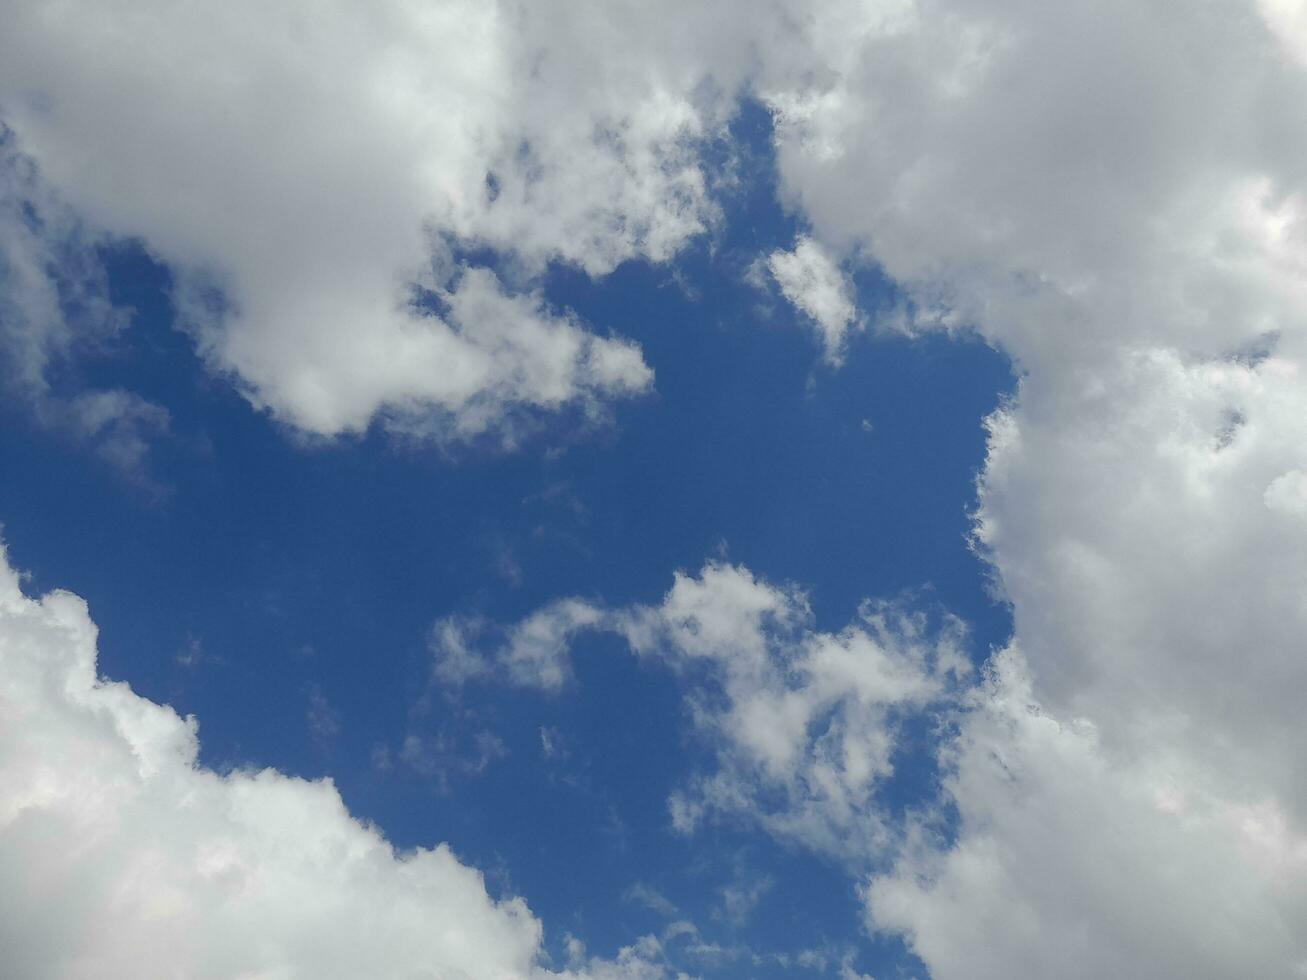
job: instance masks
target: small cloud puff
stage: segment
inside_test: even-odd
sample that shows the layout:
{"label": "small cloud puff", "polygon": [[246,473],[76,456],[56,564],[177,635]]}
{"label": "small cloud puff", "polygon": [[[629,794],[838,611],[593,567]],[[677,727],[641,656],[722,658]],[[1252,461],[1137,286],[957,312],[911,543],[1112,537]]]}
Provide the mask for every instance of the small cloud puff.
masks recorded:
{"label": "small cloud puff", "polygon": [[862,327],[853,298],[851,285],[835,258],[811,237],[801,236],[791,251],[774,251],[767,257],[767,267],[785,298],[815,326],[823,344],[827,361],[833,364],[841,363],[848,333]]}

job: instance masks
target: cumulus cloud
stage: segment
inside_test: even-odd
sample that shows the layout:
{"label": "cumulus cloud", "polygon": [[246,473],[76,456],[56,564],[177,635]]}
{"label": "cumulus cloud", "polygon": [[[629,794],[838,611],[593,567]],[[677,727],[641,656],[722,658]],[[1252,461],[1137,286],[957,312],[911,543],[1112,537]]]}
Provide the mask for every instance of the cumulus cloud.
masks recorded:
{"label": "cumulus cloud", "polygon": [[994,417],[977,533],[1001,572],[1040,698],[1060,716],[1084,715],[1097,722],[1110,748],[1131,756],[1143,746],[1181,748],[1206,762],[1233,794],[1259,790],[1275,794],[1301,818],[1307,814],[1302,765],[1303,751],[1293,695],[1307,677],[1298,639],[1307,627],[1307,568],[1302,559],[1307,529],[1295,512],[1295,471],[1307,433],[1307,395],[1297,362],[1274,354],[1253,364],[1228,360],[1186,359],[1171,351],[1125,353],[1105,371],[1055,392],[1030,382],[1017,406]]}
{"label": "cumulus cloud", "polygon": [[1300,869],[1307,850],[1301,735],[1294,696],[1304,681],[1304,529],[1298,497],[1305,395],[1298,361],[1279,354],[1251,359],[1184,357],[1169,348],[1123,351],[1091,371],[1082,367],[1056,387],[1032,373],[1015,404],[993,416],[976,532],[1013,604],[1018,647],[1004,657],[995,679],[976,700],[958,742],[941,750],[954,774],[944,797],[960,816],[956,840],[924,835],[922,848],[867,892],[874,925],[904,931],[936,977],[1065,976],[1293,976],[1307,969],[1307,898]]}
{"label": "cumulus cloud", "polygon": [[867,892],[873,928],[903,930],[935,976],[996,980],[1013,977],[1162,977],[1301,976],[1307,969],[1307,947],[1302,926],[1307,919],[1307,839],[1290,830],[1284,810],[1271,798],[1232,800],[1207,784],[1203,769],[1190,755],[1151,750],[1124,764],[1105,749],[1099,730],[1086,719],[1058,720],[1033,700],[1026,663],[1013,648],[998,656],[986,684],[974,695],[961,734],[948,747],[948,798],[957,805],[960,824],[956,845],[940,849],[937,830],[926,825],[893,874],[874,879]]}
{"label": "cumulus cloud", "polygon": [[497,668],[506,672],[516,684],[557,690],[570,678],[570,641],[579,633],[598,626],[606,617],[598,607],[579,599],[561,599],[541,608],[517,624],[503,629],[482,619],[456,616],[443,618],[433,625],[428,644],[434,658],[433,673],[439,681],[456,686],[470,679],[485,675]]}
{"label": "cumulus cloud", "polygon": [[[146,963],[151,973],[192,977],[536,979],[556,975],[540,966],[542,929],[521,898],[489,896],[480,873],[460,862],[446,845],[398,853],[374,828],[351,817],[330,780],[306,781],[268,769],[218,773],[197,764],[197,723],[135,694],[126,684],[97,677],[94,626],[81,599],[61,591],[33,600],[22,593],[18,575],[0,554],[0,936],[6,974],[28,978],[137,977]],[[611,961],[591,957],[562,976],[662,978],[664,970],[632,948]]]}
{"label": "cumulus cloud", "polygon": [[[835,260],[871,259],[899,284],[905,329],[974,329],[1012,356],[1022,377],[1015,400],[992,418],[975,535],[1011,605],[1033,720],[1013,705],[1010,681],[989,689],[952,759],[958,768],[947,799],[962,817],[956,841],[939,835],[888,884],[870,891],[874,921],[904,931],[935,977],[1066,975],[1188,976],[1291,975],[1302,959],[1303,906],[1283,881],[1307,824],[1297,691],[1307,682],[1302,646],[1307,578],[1300,501],[1307,350],[1307,149],[1299,3],[934,3],[899,4],[900,17],[834,38],[811,26],[826,72],[763,75],[756,84],[774,111],[782,192]],[[1153,806],[1154,793],[1191,802],[1179,815]],[[995,760],[1024,762],[1017,779]]]}
{"label": "cumulus cloud", "polygon": [[[214,370],[233,377],[253,403],[307,432],[330,435],[361,430],[378,416],[445,437],[478,433],[522,409],[552,409],[572,400],[617,398],[646,389],[651,376],[634,345],[592,335],[483,271],[461,274],[450,244],[510,252],[527,278],[555,258],[599,275],[629,257],[663,260],[713,219],[694,149],[714,116],[617,52],[572,62],[543,14],[511,4],[453,3],[420,7],[397,1],[380,5],[209,5],[184,11],[169,4],[11,5],[0,55],[0,106],[43,175],[93,227],[140,239],[176,271],[178,312]],[[417,309],[411,301],[413,285],[438,291],[448,311]]]}
{"label": "cumulus cloud", "polygon": [[776,835],[856,864],[885,850],[889,834],[876,815],[876,793],[892,769],[902,719],[945,699],[970,670],[961,623],[949,617],[933,628],[924,616],[895,603],[865,603],[856,621],[834,635],[814,629],[803,592],[761,581],[743,567],[709,563],[696,578],[679,573],[661,605],[622,611],[614,620],[637,654],[659,656],[689,676],[688,698],[696,725],[716,746],[717,768],[701,775],[670,799],[673,825],[688,833],[707,817],[730,816],[756,822]]}
{"label": "cumulus cloud", "polygon": [[[175,271],[174,304],[211,368],[234,381],[253,403],[305,432],[327,435],[359,431],[376,420],[441,438],[464,438],[569,400],[605,402],[645,390],[650,376],[635,347],[583,333],[569,320],[542,330],[539,304],[521,297],[550,262],[563,262],[600,277],[625,260],[667,261],[719,218],[702,149],[719,140],[751,80],[784,86],[810,80],[838,48],[894,21],[858,0],[827,4],[818,18],[800,1],[715,6],[576,3],[548,5],[460,0],[429,7],[393,0],[360,9],[344,3],[214,4],[184,9],[160,1],[55,5],[21,0],[7,9],[10,28],[0,40],[0,110],[50,184],[96,229],[137,239]],[[850,322],[818,241],[773,256],[787,291],[818,324],[833,359]],[[498,253],[506,282],[463,278],[468,250]],[[413,305],[414,290],[438,293],[446,304]],[[546,379],[525,367],[546,363]]]}
{"label": "cumulus cloud", "polygon": [[814,324],[823,343],[826,359],[838,364],[842,358],[846,334],[857,326],[857,312],[850,285],[838,266],[821,246],[807,236],[799,238],[791,252],[776,250],[768,256],[767,267],[786,299]]}
{"label": "cumulus cloud", "polygon": [[[838,858],[863,862],[886,851],[892,835],[874,810],[876,792],[891,773],[901,721],[950,699],[970,672],[962,623],[946,615],[938,624],[900,602],[865,602],[856,621],[836,634],[815,630],[804,593],[795,587],[770,584],[741,566],[709,561],[696,576],[678,573],[662,603],[609,609],[575,599],[558,600],[511,626],[441,619],[433,629],[434,672],[447,684],[490,675],[511,683],[556,691],[570,674],[570,645],[581,631],[605,631],[622,637],[635,655],[656,660],[684,677],[687,702],[696,727],[716,753],[716,766],[676,792],[668,802],[673,826],[688,834],[706,819],[727,817],[755,822],[773,833]],[[468,622],[483,646],[469,646]]]}
{"label": "cumulus cloud", "polygon": [[1276,41],[1251,4],[1235,3],[1183,12],[1163,4],[1012,5],[933,2],[905,5],[905,16],[890,28],[830,48],[822,57],[830,69],[802,86],[782,76],[760,82],[778,120],[776,143],[784,191],[812,224],[812,237],[841,257],[859,244],[911,297],[915,322],[978,327],[1033,372],[1120,342],[1177,344],[1195,352],[1217,353],[1301,321],[1300,166],[1305,127],[1294,109],[1306,83],[1302,73],[1275,55]]}

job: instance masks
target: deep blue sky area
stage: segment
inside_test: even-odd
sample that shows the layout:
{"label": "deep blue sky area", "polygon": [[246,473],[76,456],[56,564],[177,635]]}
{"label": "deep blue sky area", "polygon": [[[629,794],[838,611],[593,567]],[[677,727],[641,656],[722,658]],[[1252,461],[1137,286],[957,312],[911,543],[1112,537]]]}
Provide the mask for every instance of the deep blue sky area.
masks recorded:
{"label": "deep blue sky area", "polygon": [[[589,429],[548,421],[515,452],[402,444],[378,431],[326,445],[305,445],[205,370],[171,316],[168,273],[130,242],[109,250],[113,294],[136,314],[119,342],[82,366],[79,382],[123,386],[167,407],[174,422],[146,463],[152,487],[133,482],[71,441],[60,441],[12,406],[0,418],[0,516],[14,565],[31,571],[30,592],[64,587],[85,597],[100,628],[100,671],[200,719],[204,762],[217,767],[272,765],[298,775],[334,777],[353,813],[374,821],[401,847],[448,840],[460,857],[485,870],[493,889],[522,893],[544,921],[553,951],[569,930],[605,953],[666,921],[626,894],[636,882],[659,890],[718,943],[791,954],[804,945],[858,945],[862,970],[901,960],[901,949],[862,936],[854,887],[843,872],[740,826],[708,826],[687,839],[671,832],[665,800],[707,757],[689,732],[677,679],[599,636],[577,642],[577,682],[556,695],[474,684],[458,695],[430,686],[427,635],[435,618],[458,612],[511,622],[557,596],[578,595],[613,605],[660,600],[674,573],[719,556],[808,590],[818,626],[837,630],[853,617],[860,599],[918,588],[969,623],[978,660],[1008,635],[1008,613],[986,595],[984,568],[966,546],[967,516],[984,447],[981,420],[1014,384],[1006,359],[973,339],[865,333],[854,337],[842,367],[825,366],[814,334],[785,303],[745,281],[757,256],[792,245],[797,229],[775,202],[765,123],[751,110],[737,126],[749,197],[727,198],[721,228],[670,267],[626,264],[598,283],[566,268],[549,271],[545,298],[595,328],[637,340],[656,375],[656,392],[617,406],[611,424]],[[719,915],[721,887],[771,879],[751,918],[738,924]],[[889,286],[863,274],[859,306],[874,312],[892,301]],[[786,968],[722,960],[721,976],[785,976]],[[421,737],[432,755],[420,772],[400,759],[405,736]],[[542,727],[563,751],[549,760],[541,750]],[[478,771],[488,733],[502,743]]]}

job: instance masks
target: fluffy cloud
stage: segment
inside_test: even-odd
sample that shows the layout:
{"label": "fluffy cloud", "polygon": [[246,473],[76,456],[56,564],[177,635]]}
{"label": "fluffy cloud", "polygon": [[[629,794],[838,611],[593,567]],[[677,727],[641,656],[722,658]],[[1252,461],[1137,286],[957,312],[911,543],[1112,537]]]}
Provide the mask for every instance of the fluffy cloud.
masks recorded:
{"label": "fluffy cloud", "polygon": [[818,55],[830,68],[801,85],[782,76],[758,83],[778,115],[777,147],[785,193],[812,223],[812,236],[839,257],[859,246],[908,292],[916,324],[976,325],[1033,373],[1123,342],[1168,344],[1211,355],[1242,347],[1270,331],[1301,323],[1301,156],[1307,131],[1296,110],[1307,78],[1278,54],[1277,42],[1250,4],[1230,3],[1193,10],[1163,3],[1072,4],[921,2],[889,29],[866,34],[850,55],[847,41]]}
{"label": "fluffy cloud", "polygon": [[716,766],[669,799],[672,823],[689,833],[704,819],[727,816],[756,822],[770,832],[858,866],[887,851],[893,835],[874,809],[877,791],[892,772],[901,720],[951,699],[972,668],[964,653],[965,632],[960,622],[946,615],[938,624],[901,603],[865,602],[856,621],[836,634],[814,629],[805,596],[798,588],[768,584],[743,567],[709,561],[695,577],[678,572],[661,604],[608,610],[577,599],[560,599],[507,628],[478,621],[440,620],[431,634],[435,677],[448,684],[493,674],[513,683],[556,691],[570,675],[570,642],[582,631],[603,631],[621,635],[635,655],[657,660],[683,677],[691,717],[716,756]]}
{"label": "fluffy cloud", "polygon": [[[21,0],[7,8],[8,29],[0,40],[0,109],[45,177],[92,228],[139,239],[174,270],[178,314],[214,370],[233,379],[253,403],[306,432],[328,435],[361,430],[375,420],[443,438],[469,437],[574,399],[594,405],[644,390],[651,379],[635,348],[590,335],[517,296],[552,261],[568,263],[598,277],[629,258],[662,262],[714,225],[718,213],[701,150],[719,139],[751,79],[779,90],[829,76],[829,62],[855,56],[856,42],[898,20],[858,0],[826,4],[818,18],[802,3],[681,5],[652,9],[642,3],[383,2],[362,9],[340,2],[266,6],[247,2],[178,7],[163,2],[49,3]],[[810,241],[774,258],[785,289],[818,323],[833,359],[852,320],[846,297],[820,258],[822,246]],[[502,256],[507,283],[481,281],[476,295],[499,295],[490,314],[490,336],[446,304],[462,296],[463,254],[487,247]],[[521,367],[539,360],[555,366],[547,385]]]}
{"label": "fluffy cloud", "polygon": [[1019,647],[1002,657],[996,679],[976,697],[959,739],[941,750],[951,778],[944,798],[960,816],[956,840],[923,834],[921,846],[867,892],[874,927],[903,930],[936,977],[1301,975],[1307,968],[1307,891],[1302,885],[1307,846],[1302,743],[1295,692],[1307,678],[1300,645],[1307,615],[1300,461],[1307,410],[1299,360],[1279,355],[1234,359],[1186,358],[1171,349],[1132,350],[1050,385],[1031,374],[1016,403],[990,420],[990,453],[984,474],[977,530],[1012,601]]}
{"label": "fluffy cloud", "polygon": [[805,236],[797,241],[792,251],[775,251],[767,258],[767,268],[787,300],[812,321],[822,340],[827,360],[838,364],[842,358],[846,334],[857,325],[857,310],[852,298],[850,285],[838,266],[816,242]]}
{"label": "fluffy cloud", "polygon": [[[22,595],[18,575],[0,554],[0,940],[7,974],[29,978],[137,978],[145,962],[153,974],[202,978],[464,978],[476,980],[556,977],[539,966],[542,929],[520,898],[492,899],[479,872],[462,864],[445,845],[398,854],[375,829],[350,817],[330,780],[306,781],[270,770],[217,773],[197,765],[197,723],[96,675],[95,628],[81,599],[60,591],[35,600]],[[586,958],[564,977],[659,978],[664,972],[633,947],[613,961]]]}
{"label": "fluffy cloud", "polygon": [[637,654],[659,656],[689,676],[688,698],[696,725],[716,746],[717,767],[671,798],[672,821],[677,828],[688,832],[707,816],[728,815],[757,822],[772,833],[857,864],[885,850],[889,833],[876,814],[876,793],[892,769],[902,719],[945,699],[971,669],[963,651],[962,625],[949,617],[934,630],[923,616],[894,603],[865,603],[858,620],[834,635],[814,629],[803,593],[759,580],[745,568],[709,563],[696,578],[679,574],[660,606],[623,610],[614,621]]}
{"label": "fluffy cloud", "polygon": [[1060,721],[1034,702],[1024,660],[1015,649],[999,655],[987,683],[974,696],[960,736],[944,751],[951,770],[947,788],[961,821],[956,844],[942,849],[929,823],[915,827],[919,834],[893,874],[875,879],[867,891],[872,928],[903,930],[936,977],[1163,977],[1300,976],[1307,972],[1307,943],[1302,926],[1307,919],[1307,840],[1291,831],[1283,810],[1271,799],[1231,800],[1205,783],[1209,774],[1190,754],[1153,749],[1126,763],[1107,752],[1096,726],[1086,720]]}
{"label": "fluffy cloud", "polygon": [[977,532],[993,556],[1014,606],[1018,636],[1030,662],[1040,700],[1061,716],[1086,716],[1097,722],[1109,747],[1131,756],[1143,746],[1182,748],[1209,766],[1232,793],[1271,792],[1301,819],[1307,816],[1301,737],[1293,693],[1307,680],[1299,639],[1307,627],[1307,564],[1303,560],[1307,529],[1294,509],[1307,422],[1307,394],[1297,361],[1273,355],[1254,363],[1183,358],[1173,352],[1150,350],[1124,354],[1110,368],[1054,392],[1031,382],[1017,407],[991,420],[991,443]]}
{"label": "fluffy cloud", "polygon": [[[166,3],[10,4],[0,51],[0,107],[44,176],[94,228],[143,239],[150,251],[176,268],[178,311],[215,371],[232,375],[253,402],[305,431],[327,435],[360,430],[378,415],[446,436],[476,434],[523,410],[552,409],[567,401],[619,397],[646,389],[651,377],[634,346],[588,334],[484,273],[460,273],[450,242],[510,252],[527,277],[555,258],[599,275],[628,257],[665,258],[713,218],[694,148],[715,117],[639,62],[599,47],[577,63],[552,35],[567,24],[513,4],[392,2],[361,9],[348,5],[213,4],[183,9]],[[415,306],[413,285],[435,292],[448,311]],[[603,29],[602,11],[590,12],[592,34]]]}
{"label": "fluffy cloud", "polygon": [[[602,624],[606,615],[590,603],[577,599],[562,599],[549,604],[508,629],[498,629],[483,620],[455,616],[442,619],[433,626],[429,642],[434,659],[434,675],[442,682],[457,685],[471,678],[486,675],[496,666],[504,669],[514,683],[546,689],[558,689],[570,677],[569,646],[574,635]],[[500,633],[498,648],[489,655],[481,650],[487,632]]]}

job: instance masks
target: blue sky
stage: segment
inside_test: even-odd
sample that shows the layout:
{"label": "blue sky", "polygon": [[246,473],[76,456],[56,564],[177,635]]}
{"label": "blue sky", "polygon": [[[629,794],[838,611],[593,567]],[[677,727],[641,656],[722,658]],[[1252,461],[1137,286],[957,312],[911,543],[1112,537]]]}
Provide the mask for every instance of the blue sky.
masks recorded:
{"label": "blue sky", "polygon": [[[306,446],[208,375],[173,321],[168,272],[132,241],[105,245],[111,295],[133,318],[111,349],[81,365],[77,382],[135,390],[169,410],[174,429],[137,473],[124,475],[69,441],[53,441],[19,411],[4,418],[6,540],[37,592],[66,587],[87,599],[100,629],[100,671],[201,721],[203,762],[218,769],[254,766],[334,779],[352,812],[375,822],[401,847],[449,841],[461,858],[503,876],[497,886],[524,894],[554,933],[569,929],[608,952],[664,924],[630,889],[657,889],[721,944],[792,956],[807,947],[855,948],[867,967],[896,963],[902,944],[870,941],[859,925],[855,888],[837,868],[729,824],[688,840],[671,829],[665,799],[704,757],[687,728],[675,677],[634,661],[608,639],[580,642],[576,683],[557,695],[476,687],[451,700],[431,685],[427,633],[436,618],[462,612],[511,622],[558,596],[581,595],[614,605],[657,600],[672,575],[719,556],[809,591],[818,625],[838,630],[863,599],[919,590],[921,601],[965,618],[977,661],[1008,637],[1008,611],[989,594],[983,566],[968,543],[968,514],[984,449],[983,419],[1013,387],[1006,359],[975,338],[858,337],[840,370],[827,369],[794,310],[745,280],[750,261],[793,240],[796,222],[776,202],[767,115],[751,106],[733,131],[751,170],[748,192],[729,197],[721,233],[664,267],[629,262],[598,283],[557,268],[544,281],[547,302],[638,341],[657,377],[656,392],[621,408],[595,432],[547,420],[519,452],[472,446],[439,453],[377,434]],[[742,921],[723,920],[721,889],[758,887],[766,890]],[[409,733],[449,743],[422,769],[401,759]],[[860,277],[858,303],[868,310],[891,303],[892,286],[871,271]],[[888,806],[907,803],[929,759],[919,757],[887,792]],[[786,975],[787,971],[723,961],[721,975]],[[566,749],[559,762],[542,756],[541,729]],[[489,735],[501,746],[485,761],[476,739]]]}
{"label": "blue sky", "polygon": [[1018,4],[979,0],[722,0],[718,4],[486,0],[168,4],[160,0],[11,0],[0,36],[0,973],[35,980],[169,976],[197,980],[661,980],[810,976],[837,980],[1297,976],[1307,971],[1307,736],[1300,723],[1307,616],[1307,121],[1307,10],[1299,0]]}

